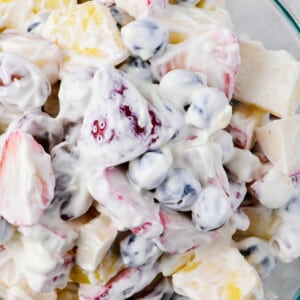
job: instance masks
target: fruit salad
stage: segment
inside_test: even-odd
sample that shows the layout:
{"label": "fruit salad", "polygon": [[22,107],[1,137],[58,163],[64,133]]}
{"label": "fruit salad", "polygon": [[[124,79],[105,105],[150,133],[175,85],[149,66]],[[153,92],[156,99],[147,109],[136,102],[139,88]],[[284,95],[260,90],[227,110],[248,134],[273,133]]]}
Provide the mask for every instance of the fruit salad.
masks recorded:
{"label": "fruit salad", "polygon": [[270,276],[279,264],[292,262],[300,257],[300,126],[299,108],[300,100],[300,64],[288,51],[268,51],[261,43],[237,35],[223,0],[28,0],[0,0],[0,299],[15,300],[121,300],[125,299],[166,300],[264,300],[264,280]]}

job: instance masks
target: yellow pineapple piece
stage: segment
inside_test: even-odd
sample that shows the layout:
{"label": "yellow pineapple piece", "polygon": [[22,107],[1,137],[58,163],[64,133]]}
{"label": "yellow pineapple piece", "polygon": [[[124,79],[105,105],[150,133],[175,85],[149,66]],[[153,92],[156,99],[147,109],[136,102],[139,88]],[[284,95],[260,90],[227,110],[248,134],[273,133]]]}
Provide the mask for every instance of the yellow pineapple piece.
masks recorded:
{"label": "yellow pineapple piece", "polygon": [[122,269],[125,267],[125,266],[121,257],[114,249],[110,249],[105,256],[100,264],[95,271],[91,274],[90,275],[90,279],[94,284],[96,283],[105,284],[112,278]]}
{"label": "yellow pineapple piece", "polygon": [[77,265],[75,264],[72,268],[69,276],[70,280],[75,283],[82,284],[90,284],[91,282],[90,283],[88,272],[84,270]]}
{"label": "yellow pineapple piece", "polygon": [[228,300],[245,300],[251,298],[258,300],[263,300],[263,291],[261,282],[259,276],[253,267],[249,265],[237,249],[221,243],[222,244],[213,244],[209,246],[204,250],[196,250],[194,259],[188,262],[185,267],[181,269],[172,276],[174,290],[180,294],[195,299]]}
{"label": "yellow pineapple piece", "polygon": [[52,11],[60,9],[69,8],[78,2],[75,0],[0,0],[0,30],[9,29],[15,29],[26,30],[31,20],[35,14],[40,13],[46,11]]}
{"label": "yellow pineapple piece", "polygon": [[270,240],[276,227],[281,221],[278,215],[272,210],[261,205],[256,206],[242,207],[241,211],[247,215],[250,221],[249,228],[245,231],[238,231],[234,234],[233,239],[238,241],[244,238],[253,236],[261,238],[266,240]]}
{"label": "yellow pineapple piece", "polygon": [[76,256],[76,263],[82,268],[87,271],[94,271],[104,257],[114,241],[117,235],[117,230],[114,226],[109,218],[104,215],[100,215],[89,222],[81,226],[79,233],[79,237],[77,243],[78,246]]}
{"label": "yellow pineapple piece", "polygon": [[78,290],[79,286],[78,284],[69,282],[67,286],[63,289],[57,289],[57,300],[77,300],[79,299],[78,294]]}
{"label": "yellow pineapple piece", "polygon": [[59,9],[69,8],[77,3],[77,1],[75,0],[34,0],[33,8],[32,9],[34,13],[37,13],[45,11],[51,11]]}
{"label": "yellow pineapple piece", "polygon": [[81,267],[75,264],[72,269],[70,273],[70,280],[75,283],[81,284],[104,285],[112,278],[121,270],[125,267],[121,257],[114,249],[110,249],[105,256],[101,262],[94,271],[91,272],[83,270]]}
{"label": "yellow pineapple piece", "polygon": [[119,31],[113,18],[108,8],[104,5],[96,1],[91,1],[81,4],[72,6],[71,8],[54,11],[49,17],[42,31],[42,35],[56,43],[62,50],[64,55],[63,62],[63,71],[69,71],[83,65],[92,65],[96,67],[105,63],[110,63],[115,65],[123,61],[127,56],[127,51],[121,39]]}
{"label": "yellow pineapple piece", "polygon": [[189,38],[207,31],[210,26],[218,26],[225,27],[231,29],[233,26],[229,15],[227,11],[221,7],[217,6],[215,10],[209,10],[197,9],[194,7],[189,6],[173,5],[169,5],[168,9],[163,15],[159,15],[155,17],[158,21],[166,25],[168,29],[169,33],[169,42],[172,44],[176,44],[181,43],[185,41]]}
{"label": "yellow pineapple piece", "polygon": [[28,24],[33,15],[32,10],[33,4],[33,0],[0,0],[0,30],[2,31],[5,29],[17,29],[26,30]]}
{"label": "yellow pineapple piece", "polygon": [[186,265],[190,262],[194,260],[195,256],[194,251],[190,251],[188,252],[183,254],[173,255],[165,253],[160,257],[159,264],[160,270],[164,276],[169,276],[174,274],[186,267]]}

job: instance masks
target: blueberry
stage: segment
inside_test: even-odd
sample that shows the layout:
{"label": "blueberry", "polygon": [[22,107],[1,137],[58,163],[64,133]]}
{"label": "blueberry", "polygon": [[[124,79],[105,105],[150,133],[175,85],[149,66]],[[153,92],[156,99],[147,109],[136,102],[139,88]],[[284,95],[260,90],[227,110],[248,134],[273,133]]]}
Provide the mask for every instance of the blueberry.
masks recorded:
{"label": "blueberry", "polygon": [[121,28],[121,32],[123,40],[125,45],[129,50],[132,55],[142,58],[143,60],[147,60],[155,56],[158,56],[164,53],[167,47],[168,43],[168,33],[167,28],[163,25],[153,20],[147,19],[140,19],[132,22]]}
{"label": "blueberry", "polygon": [[153,241],[145,239],[145,238],[132,234],[127,237],[120,242],[120,250],[121,256],[124,262],[127,266],[136,267],[140,266],[151,265],[155,263],[155,262],[161,254],[160,250]]}
{"label": "blueberry", "polygon": [[142,188],[149,190],[157,187],[163,182],[167,175],[172,163],[172,154],[168,148],[161,149],[163,150],[149,151],[147,152],[137,159],[130,161],[128,169],[128,175],[131,180],[137,185]]}
{"label": "blueberry", "polygon": [[197,199],[192,208],[192,219],[196,227],[200,230],[206,231],[215,230],[223,226],[227,222],[231,215],[232,211],[230,205],[230,200],[225,196],[223,191],[218,188],[213,186],[203,188],[200,195]]}
{"label": "blueberry", "polygon": [[299,214],[300,212],[300,193],[298,192],[284,207],[283,209],[287,212],[289,213],[296,214],[294,213]]}
{"label": "blueberry", "polygon": [[155,198],[163,205],[171,209],[182,211],[190,210],[191,207],[197,198],[201,189],[200,183],[196,180],[190,172],[184,169],[180,168],[174,168],[169,174],[165,181],[156,189],[155,194]]}
{"label": "blueberry", "polygon": [[257,247],[258,246],[255,245],[251,246],[245,249],[241,249],[239,250],[241,254],[245,257],[248,257],[256,251],[257,251]]}
{"label": "blueberry", "polygon": [[262,239],[254,237],[250,237],[252,238],[247,238],[243,240],[238,243],[238,248],[240,252],[245,258],[258,272],[261,277],[264,278],[268,277],[271,274],[275,267],[277,262],[275,258],[271,252],[268,242]]}
{"label": "blueberry", "polygon": [[228,103],[228,100],[224,94],[219,89],[206,87],[205,88],[199,89],[192,94],[190,98],[191,104],[186,113],[185,119],[186,123],[200,129],[212,129],[215,131],[226,127],[230,120],[231,114],[231,108]]}
{"label": "blueberry", "polygon": [[130,57],[125,64],[123,64],[121,69],[127,74],[130,76],[139,80],[152,81],[152,73],[151,69],[150,64],[149,62],[145,61],[138,57]]}
{"label": "blueberry", "polygon": [[160,82],[159,87],[159,93],[162,98],[171,102],[176,105],[176,107],[183,111],[184,111],[184,108],[188,108],[190,104],[190,97],[193,91],[197,90],[203,87],[205,83],[203,78],[202,78],[201,74],[182,69],[176,69],[171,71],[164,75]]}

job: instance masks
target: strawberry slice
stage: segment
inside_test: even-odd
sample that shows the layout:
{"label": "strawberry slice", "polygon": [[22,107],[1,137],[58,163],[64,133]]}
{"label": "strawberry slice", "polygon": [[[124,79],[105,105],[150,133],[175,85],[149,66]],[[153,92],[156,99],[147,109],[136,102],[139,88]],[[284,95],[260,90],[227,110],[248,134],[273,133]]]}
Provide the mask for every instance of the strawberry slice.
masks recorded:
{"label": "strawberry slice", "polygon": [[134,85],[128,81],[123,73],[108,65],[97,69],[92,84],[92,93],[90,102],[85,112],[83,122],[80,139],[78,144],[81,154],[86,157],[91,162],[92,166],[96,166],[105,168],[118,165],[133,159],[150,149],[159,147],[166,139],[166,122],[162,117],[140,93]]}
{"label": "strawberry slice", "polygon": [[9,133],[5,140],[0,159],[0,214],[9,222],[15,225],[20,225],[29,226],[38,223],[40,217],[49,204],[53,197],[55,180],[53,175],[50,156],[46,153],[40,145],[35,141],[31,135],[16,130]]}

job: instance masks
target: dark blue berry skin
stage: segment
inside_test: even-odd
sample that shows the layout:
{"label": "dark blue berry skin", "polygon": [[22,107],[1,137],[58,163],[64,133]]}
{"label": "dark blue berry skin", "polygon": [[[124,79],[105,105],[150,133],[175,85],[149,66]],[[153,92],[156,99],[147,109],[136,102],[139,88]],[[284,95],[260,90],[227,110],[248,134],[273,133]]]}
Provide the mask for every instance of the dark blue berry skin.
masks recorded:
{"label": "dark blue berry skin", "polygon": [[132,267],[136,267],[150,265],[154,264],[155,262],[161,254],[161,252],[154,242],[152,240],[148,240],[142,237],[132,234],[127,237],[120,242],[120,250],[121,256],[123,260],[126,265]]}
{"label": "dark blue berry skin", "polygon": [[231,216],[232,212],[229,199],[225,195],[223,191],[219,187],[211,186],[203,188],[198,198],[192,208],[192,218],[193,222],[197,229],[204,231],[209,231],[216,230],[224,226]]}
{"label": "dark blue berry skin", "polygon": [[166,27],[158,22],[151,19],[138,19],[128,24],[121,29],[121,34],[125,45],[128,49],[132,56],[140,57],[144,60],[147,60],[157,56],[162,55],[165,51],[168,45],[168,31]]}
{"label": "dark blue berry skin", "polygon": [[124,72],[130,76],[131,76],[140,80],[152,81],[152,73],[150,63],[147,61],[145,61],[138,57],[129,57],[126,63],[123,64],[121,68]]}
{"label": "dark blue berry skin", "polygon": [[263,279],[268,277],[272,272],[276,266],[277,262],[275,258],[272,254],[267,241],[259,238],[248,238],[238,243],[238,248],[240,252],[251,265],[257,270],[259,274]]}
{"label": "dark blue berry skin", "polygon": [[155,194],[155,198],[164,206],[174,210],[183,211],[188,211],[195,201],[196,200],[201,189],[200,183],[195,179],[191,173],[184,169],[176,168],[171,171],[168,176],[166,180],[156,189]]}
{"label": "dark blue berry skin", "polygon": [[39,22],[35,22],[31,24],[30,24],[28,28],[27,27],[27,32],[29,32],[29,33],[33,31],[39,24],[40,26],[40,23]]}

